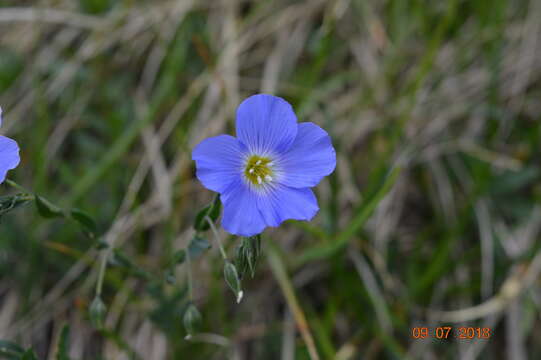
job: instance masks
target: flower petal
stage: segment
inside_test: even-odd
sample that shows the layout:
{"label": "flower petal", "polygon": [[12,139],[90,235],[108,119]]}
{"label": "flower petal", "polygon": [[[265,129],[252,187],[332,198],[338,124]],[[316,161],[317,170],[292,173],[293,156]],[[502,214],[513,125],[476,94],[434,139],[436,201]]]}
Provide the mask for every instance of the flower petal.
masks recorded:
{"label": "flower petal", "polygon": [[321,128],[313,123],[307,122],[298,124],[298,132],[295,141],[289,150],[280,156],[279,162],[282,175],[280,182],[285,185],[296,188],[313,187],[317,185],[324,177],[330,174],[334,171],[336,164],[336,154],[332,144],[330,136]]}
{"label": "flower petal", "polygon": [[14,169],[18,165],[20,161],[18,144],[13,140],[4,136],[0,136],[0,184],[5,180],[6,175],[9,170]]}
{"label": "flower petal", "polygon": [[257,194],[244,184],[243,180],[239,178],[237,181],[233,182],[225,192],[221,196],[221,200],[224,206],[222,221],[222,227],[228,232],[235,235],[248,237],[259,234],[263,231],[266,226],[257,207]]}
{"label": "flower petal", "polygon": [[227,135],[222,135],[206,139],[196,146],[192,153],[192,158],[196,163],[196,175],[206,188],[221,193],[234,181],[242,175],[242,167],[246,149],[238,140],[231,136]]}
{"label": "flower petal", "polygon": [[260,94],[249,97],[238,106],[236,124],[237,138],[249,149],[250,153],[255,154],[262,155],[270,153],[278,153],[288,150],[293,143],[297,134],[297,119],[290,104],[281,98],[270,95],[263,94]]}
{"label": "flower petal", "polygon": [[258,196],[258,208],[266,224],[269,226],[277,227],[284,221],[289,219],[302,220],[311,220],[317,213],[319,209],[316,198],[311,189],[307,188],[297,189],[277,184],[275,187],[264,194]]}

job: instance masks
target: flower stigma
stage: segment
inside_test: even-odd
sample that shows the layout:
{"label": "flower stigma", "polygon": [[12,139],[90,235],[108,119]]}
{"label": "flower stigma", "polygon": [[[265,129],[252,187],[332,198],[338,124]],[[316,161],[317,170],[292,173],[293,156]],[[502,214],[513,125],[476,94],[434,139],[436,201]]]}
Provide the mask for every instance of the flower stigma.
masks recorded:
{"label": "flower stigma", "polygon": [[256,155],[252,155],[247,159],[244,174],[247,180],[253,185],[258,186],[262,186],[272,181],[274,176],[273,164],[270,158]]}

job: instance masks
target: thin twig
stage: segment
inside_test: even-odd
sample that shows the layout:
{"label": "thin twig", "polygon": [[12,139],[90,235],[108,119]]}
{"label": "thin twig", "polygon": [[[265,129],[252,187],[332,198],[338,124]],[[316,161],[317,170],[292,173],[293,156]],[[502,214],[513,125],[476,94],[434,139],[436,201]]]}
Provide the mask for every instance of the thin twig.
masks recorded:
{"label": "thin twig", "polygon": [[499,293],[495,296],[485,302],[475,306],[468,308],[452,311],[436,311],[432,310],[428,312],[441,321],[450,322],[461,322],[475,320],[491,315],[500,313],[526,289],[534,282],[541,272],[541,250],[531,262],[526,271],[518,271],[511,275],[503,284]]}
{"label": "thin twig", "polygon": [[3,8],[0,14],[0,23],[5,22],[21,22],[44,23],[57,24],[66,25],[79,28],[94,29],[98,28],[103,22],[100,18],[69,11],[42,8],[28,7],[15,7],[13,8]]}
{"label": "thin twig", "polygon": [[272,245],[268,247],[267,255],[270,267],[285,297],[290,310],[293,315],[298,328],[308,350],[311,360],[319,360],[319,356],[311,333],[309,327],[306,317],[299,304],[291,282],[286,272],[285,267],[279,254],[276,248]]}

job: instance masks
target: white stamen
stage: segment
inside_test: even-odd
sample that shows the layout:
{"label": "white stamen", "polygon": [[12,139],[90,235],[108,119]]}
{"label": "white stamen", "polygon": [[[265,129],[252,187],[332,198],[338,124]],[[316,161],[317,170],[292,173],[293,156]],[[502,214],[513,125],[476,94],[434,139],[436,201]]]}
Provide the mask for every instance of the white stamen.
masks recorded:
{"label": "white stamen", "polygon": [[254,165],[260,165],[261,164],[261,160],[257,160],[256,164]]}
{"label": "white stamen", "polygon": [[260,176],[258,176],[257,179],[258,184],[262,184],[262,180]]}
{"label": "white stamen", "polygon": [[250,168],[249,171],[250,175],[251,174],[254,172],[254,168]]}
{"label": "white stamen", "polygon": [[265,178],[266,181],[269,182],[273,180],[273,179],[270,175],[266,175]]}

